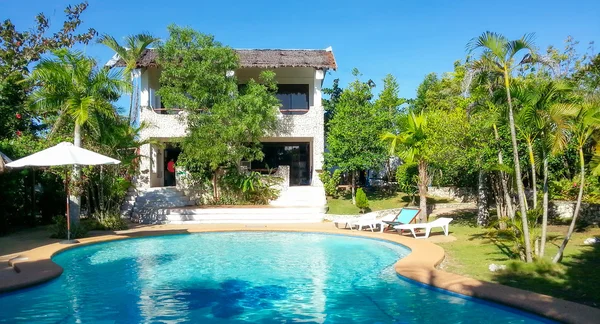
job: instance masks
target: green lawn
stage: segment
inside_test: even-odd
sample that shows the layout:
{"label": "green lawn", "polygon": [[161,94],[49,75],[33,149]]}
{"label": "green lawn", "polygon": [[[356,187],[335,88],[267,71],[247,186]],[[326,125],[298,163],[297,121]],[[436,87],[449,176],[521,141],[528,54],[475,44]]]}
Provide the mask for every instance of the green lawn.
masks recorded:
{"label": "green lawn", "polygon": [[[370,207],[368,211],[375,211],[403,207],[407,206],[411,201],[411,197],[403,193],[397,193],[390,195],[383,195],[378,193],[366,192]],[[348,194],[339,198],[328,198],[328,214],[351,215],[356,215],[360,213],[360,209],[353,205],[351,200],[351,196]],[[427,198],[428,203],[447,203],[452,201],[444,198],[432,197]],[[415,201],[418,205],[418,196]]]}
{"label": "green lawn", "polygon": [[[582,244],[587,237],[600,236],[600,228],[589,228],[574,234],[565,251],[565,255],[561,264],[553,265],[550,261],[556,252],[567,230],[567,226],[549,226],[549,236],[553,238],[546,246],[546,257],[543,261],[532,264],[526,264],[511,258],[512,250],[512,241],[498,237],[493,231],[475,227],[471,220],[475,218],[466,214],[454,214],[455,220],[450,226],[451,234],[458,239],[453,242],[439,244],[446,251],[446,258],[442,266],[444,270],[482,280],[499,283],[556,297],[600,308],[600,276],[596,273],[600,266],[600,246],[587,246]],[[489,271],[488,266],[493,263],[498,264],[505,264],[509,267],[506,271],[494,273]]]}

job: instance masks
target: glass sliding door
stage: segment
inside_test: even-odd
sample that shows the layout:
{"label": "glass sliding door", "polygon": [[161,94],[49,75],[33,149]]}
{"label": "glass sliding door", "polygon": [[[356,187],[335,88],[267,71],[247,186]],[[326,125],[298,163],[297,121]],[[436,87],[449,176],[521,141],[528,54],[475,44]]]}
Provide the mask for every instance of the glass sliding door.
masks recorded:
{"label": "glass sliding door", "polygon": [[251,164],[251,170],[262,171],[268,168],[276,168],[280,166],[286,165],[290,167],[290,186],[310,185],[311,179],[310,150],[309,143],[263,143],[263,149],[264,157],[263,161],[253,161]]}

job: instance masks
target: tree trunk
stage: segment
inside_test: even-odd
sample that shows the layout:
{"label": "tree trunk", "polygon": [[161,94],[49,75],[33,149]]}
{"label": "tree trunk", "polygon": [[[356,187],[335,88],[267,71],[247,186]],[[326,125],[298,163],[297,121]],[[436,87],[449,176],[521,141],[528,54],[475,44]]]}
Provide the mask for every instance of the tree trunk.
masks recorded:
{"label": "tree trunk", "polygon": [[132,79],[131,84],[132,90],[130,98],[130,107],[128,119],[128,124],[130,125],[132,124],[133,116],[133,108],[134,96],[136,91],[135,90],[133,74],[132,72]]}
{"label": "tree trunk", "polygon": [[548,180],[548,159],[547,154],[544,150],[543,163],[543,204],[542,227],[540,248],[539,255],[540,258],[543,258],[545,253],[545,247],[547,236],[548,211],[549,205]]}
{"label": "tree trunk", "polygon": [[[510,194],[508,190],[508,185],[506,177],[504,171],[500,171],[500,177],[502,190],[504,198],[506,205],[506,210],[509,218],[512,219],[514,218],[514,211]],[[499,165],[503,165],[503,155],[502,151],[498,145],[498,161]],[[499,142],[500,138],[497,129],[496,125],[494,123],[493,127],[496,141]]]}
{"label": "tree trunk", "polygon": [[507,215],[506,204],[505,200],[501,186],[501,178],[502,174],[500,172],[496,172],[491,174],[493,175],[490,177],[493,191],[496,208],[498,221],[499,223],[499,228],[503,230],[506,229],[506,223]]}
{"label": "tree trunk", "polygon": [[477,208],[478,206],[477,222],[478,226],[483,227],[487,226],[489,223],[489,213],[487,201],[487,194],[485,181],[486,175],[483,169],[480,169],[478,176],[478,191]]}
{"label": "tree trunk", "polygon": [[[128,120],[130,125],[136,122],[137,109],[138,95],[139,95],[136,81],[139,82],[139,78],[141,74],[140,69],[136,69],[131,71],[131,87],[132,87],[131,91],[130,104],[129,116]],[[151,100],[153,98],[148,98]]]}
{"label": "tree trunk", "polygon": [[427,186],[428,182],[427,167],[427,162],[423,160],[420,160],[418,165],[419,179],[418,187],[419,191],[420,203],[420,210],[421,210],[419,214],[420,222],[423,223],[427,222],[428,218],[427,203],[426,199],[427,197]]}
{"label": "tree trunk", "polygon": [[356,184],[356,180],[355,171],[351,171],[351,192],[352,204],[355,205],[356,205],[355,192]]}
{"label": "tree trunk", "polygon": [[528,152],[530,161],[531,168],[532,184],[531,184],[533,195],[533,208],[536,209],[537,207],[537,190],[536,183],[537,185],[536,173],[535,162],[532,144],[530,141],[527,141]]}
{"label": "tree trunk", "polygon": [[580,182],[580,186],[577,200],[576,205],[570,226],[569,227],[568,232],[563,241],[556,255],[553,260],[553,263],[561,262],[563,256],[564,250],[569,241],[572,234],[575,228],[577,218],[579,214],[581,205],[584,188],[585,176],[585,165],[583,152],[583,148],[579,146],[580,173],[581,171]]}
{"label": "tree trunk", "polygon": [[[69,206],[70,216],[71,222],[75,224],[79,223],[80,217],[80,211],[81,197],[79,193],[81,176],[81,170],[79,166],[73,166],[73,172],[71,177],[71,181],[75,190],[75,195],[71,194],[69,198],[70,201]],[[81,125],[76,122],[74,132],[74,146],[81,147]]]}
{"label": "tree trunk", "polygon": [[217,173],[216,169],[213,173],[213,180],[212,178],[213,186],[213,199],[215,202],[218,201],[217,183]]}
{"label": "tree trunk", "polygon": [[526,200],[522,180],[520,163],[519,159],[515,125],[512,102],[510,92],[510,87],[508,70],[504,69],[504,75],[505,85],[509,109],[509,123],[510,129],[514,163],[518,197],[519,199],[519,206],[521,214],[523,235],[525,243],[525,247],[526,261],[529,263],[533,261],[532,257],[527,215]]}

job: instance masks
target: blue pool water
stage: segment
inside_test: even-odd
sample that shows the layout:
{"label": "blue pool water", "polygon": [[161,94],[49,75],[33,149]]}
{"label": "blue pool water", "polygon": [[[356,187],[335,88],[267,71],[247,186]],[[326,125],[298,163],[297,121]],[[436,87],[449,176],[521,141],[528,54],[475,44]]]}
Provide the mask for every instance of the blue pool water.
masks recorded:
{"label": "blue pool water", "polygon": [[544,319],[494,304],[443,292],[401,278],[394,271],[393,264],[411,251],[402,246],[383,241],[344,236],[304,233],[241,232],[177,235],[117,241],[81,247],[57,255],[52,259],[64,268],[64,274],[48,283],[21,291],[0,295],[0,322],[8,323],[295,323],[548,323]]}

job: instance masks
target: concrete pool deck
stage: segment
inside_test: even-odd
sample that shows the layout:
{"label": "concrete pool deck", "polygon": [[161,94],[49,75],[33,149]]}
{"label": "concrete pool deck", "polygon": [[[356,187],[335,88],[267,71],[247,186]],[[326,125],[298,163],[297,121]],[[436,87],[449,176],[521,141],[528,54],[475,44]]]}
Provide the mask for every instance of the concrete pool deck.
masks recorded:
{"label": "concrete pool deck", "polygon": [[[279,224],[257,225],[228,224],[176,225],[163,225],[137,226],[129,230],[113,232],[95,232],[92,237],[80,239],[81,244],[69,245],[58,244],[58,240],[46,239],[40,234],[32,238],[24,238],[20,243],[18,235],[12,236],[10,246],[5,245],[0,251],[0,263],[0,292],[11,291],[41,283],[60,276],[63,270],[60,266],[51,261],[51,257],[59,251],[94,243],[140,237],[174,234],[231,231],[284,231],[330,233],[382,239],[408,246],[413,251],[394,265],[397,274],[415,281],[460,294],[488,300],[523,310],[566,323],[597,323],[600,318],[600,309],[595,308],[515,288],[473,279],[435,269],[444,260],[444,250],[433,243],[453,239],[442,235],[436,235],[427,240],[417,240],[407,236],[401,236],[396,233],[383,233],[364,231],[353,231],[336,228],[333,223],[321,223],[319,224]],[[8,261],[16,257],[20,258]]]}

